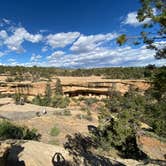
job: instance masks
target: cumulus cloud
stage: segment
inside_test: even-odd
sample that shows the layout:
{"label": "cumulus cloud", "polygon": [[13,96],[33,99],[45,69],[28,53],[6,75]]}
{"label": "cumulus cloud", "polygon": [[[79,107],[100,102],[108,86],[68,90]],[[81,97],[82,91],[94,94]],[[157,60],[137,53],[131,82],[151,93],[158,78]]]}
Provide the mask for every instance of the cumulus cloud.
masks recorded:
{"label": "cumulus cloud", "polygon": [[[13,51],[19,53],[24,51],[23,45],[25,41],[32,43],[36,43],[41,42],[39,46],[41,53],[46,52],[50,54],[46,57],[42,56],[38,54],[33,54],[29,57],[29,61],[20,63],[14,60],[14,56],[8,61],[4,58],[0,58],[1,60],[5,59],[7,64],[12,65],[16,64],[18,65],[33,66],[31,65],[48,66],[62,67],[73,68],[85,68],[100,67],[123,66],[143,66],[149,64],[164,65],[166,60],[155,60],[154,56],[152,56],[156,53],[152,50],[147,50],[145,45],[139,48],[128,47],[124,46],[119,48],[115,44],[115,40],[118,36],[118,33],[113,33],[90,35],[85,35],[78,32],[57,33],[48,35],[39,33],[33,34],[27,31],[24,27],[20,26],[14,26],[13,25],[9,28],[5,29],[5,25],[0,31],[0,57],[4,56]],[[124,23],[129,24],[136,26],[140,24],[136,18],[136,12],[132,12],[134,13],[129,13]],[[165,41],[155,42],[157,46],[161,47],[165,45]],[[8,24],[12,25],[10,22]],[[45,59],[43,62],[43,57]]]}
{"label": "cumulus cloud", "polygon": [[22,44],[24,41],[28,41],[34,43],[36,43],[42,40],[42,35],[40,34],[34,34],[36,35],[31,34],[28,32],[27,31],[25,28],[21,27],[22,28],[17,28],[14,32],[14,34],[5,39],[4,43],[10,50],[18,52],[22,52],[24,50],[22,46]]}
{"label": "cumulus cloud", "polygon": [[0,51],[0,57],[1,57],[5,55],[5,53]]}
{"label": "cumulus cloud", "polygon": [[8,65],[15,66],[20,64],[16,61],[16,59],[11,58],[6,61],[8,61]]}
{"label": "cumulus cloud", "polygon": [[30,57],[30,61],[34,62],[38,62],[42,57],[41,55],[32,54],[31,59]]}
{"label": "cumulus cloud", "polygon": [[153,55],[154,55],[154,50],[149,50],[144,47],[144,46],[139,48],[135,49],[128,47],[109,49],[111,48],[99,48],[99,47],[92,51],[82,53],[78,54],[68,54],[70,55],[63,54],[60,56],[56,56],[56,58],[53,58],[53,56],[48,56],[48,63],[45,63],[46,66],[67,67],[65,68],[90,68],[97,67],[124,66],[144,66],[150,64],[163,65],[165,64],[165,60],[160,60],[156,61]]}
{"label": "cumulus cloud", "polygon": [[15,59],[12,58],[8,59],[8,62],[15,62],[17,60]]}
{"label": "cumulus cloud", "polygon": [[46,38],[46,44],[52,47],[53,48],[63,48],[68,45],[71,44],[79,37],[80,33],[78,32],[67,32],[69,33],[65,33],[49,34]]}
{"label": "cumulus cloud", "polygon": [[123,24],[126,24],[131,25],[136,27],[137,26],[144,25],[142,24],[148,23],[152,20],[150,18],[146,18],[143,22],[139,22],[137,18],[137,12],[130,12],[132,13],[128,13],[128,14],[124,21],[123,20]]}
{"label": "cumulus cloud", "polygon": [[45,46],[40,50],[43,52],[47,52],[48,50],[48,48],[49,47]]}
{"label": "cumulus cloud", "polygon": [[7,32],[5,30],[1,30],[0,33],[0,39],[6,39],[8,36]]}
{"label": "cumulus cloud", "polygon": [[117,34],[109,33],[108,34],[104,34],[90,35],[89,36],[81,35],[78,39],[72,46],[70,49],[71,51],[79,53],[92,51],[93,50],[100,46],[104,43],[105,43],[114,39],[118,36]]}
{"label": "cumulus cloud", "polygon": [[65,55],[65,52],[61,51],[57,51],[53,52],[50,56],[47,56],[47,58],[49,61],[53,61],[54,60],[60,56]]}

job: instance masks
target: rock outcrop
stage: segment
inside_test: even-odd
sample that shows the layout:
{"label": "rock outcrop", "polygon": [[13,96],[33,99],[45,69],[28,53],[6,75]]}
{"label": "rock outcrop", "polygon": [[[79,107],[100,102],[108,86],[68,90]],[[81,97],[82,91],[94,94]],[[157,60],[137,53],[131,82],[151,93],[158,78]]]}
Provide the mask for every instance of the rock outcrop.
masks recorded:
{"label": "rock outcrop", "polygon": [[[165,149],[165,145],[158,142],[158,141],[154,140],[147,137],[141,137],[143,138],[139,138],[141,143],[142,149],[145,152],[152,158],[151,161],[139,161],[131,159],[113,158],[96,155],[89,151],[80,152],[79,149],[74,152],[79,152],[83,155],[76,155],[69,150],[62,147],[58,146],[51,145],[40,142],[34,141],[21,141],[9,140],[2,142],[0,142],[0,166],[55,166],[59,164],[59,166],[76,166],[78,165],[78,161],[74,160],[79,158],[79,166],[85,166],[83,165],[92,166],[112,166],[116,165],[123,166],[130,166],[143,165],[145,164],[149,166],[159,165],[163,165],[164,166],[166,163],[164,158]],[[158,149],[162,149],[159,152]],[[156,152],[154,151],[155,149],[156,147]],[[150,144],[153,143],[153,145]],[[150,147],[148,146],[151,145]]]}
{"label": "rock outcrop", "polygon": [[162,165],[163,161],[166,166],[166,144],[165,142],[161,142],[161,141],[151,136],[149,136],[143,133],[139,133],[137,139],[137,143],[142,152],[143,152],[149,157],[151,161],[155,161],[159,163],[161,162]]}
{"label": "rock outcrop", "polygon": [[[25,143],[18,145],[14,145],[11,149],[9,155],[8,153],[7,164],[9,166],[18,165],[33,166],[53,166],[52,159],[55,153],[61,154],[65,160],[66,162],[70,160],[71,162],[71,158],[68,153],[64,148],[58,146],[48,145],[50,144],[45,144],[41,142],[31,141],[25,141]],[[60,158],[62,158],[61,155]],[[56,163],[56,158],[55,161]]]}
{"label": "rock outcrop", "polygon": [[[102,77],[92,76],[90,77],[58,77],[61,81],[62,86],[64,94],[71,96],[77,96],[82,95],[87,96],[91,95],[96,96],[103,96],[103,97],[108,95],[108,89],[114,85],[115,88],[116,86],[116,90],[121,92],[123,95],[129,89],[130,85],[133,85],[139,89],[143,91],[150,87],[150,83],[144,80],[119,80],[103,79]],[[0,93],[4,94],[8,94],[21,93],[26,94],[30,96],[34,96],[38,94],[44,95],[47,82],[48,81],[43,81],[33,82],[29,81],[17,82],[8,82],[2,81],[4,82],[0,82]],[[53,90],[55,89],[56,78],[53,78],[51,83],[50,81],[50,85]]]}
{"label": "rock outcrop", "polygon": [[[74,158],[70,153],[70,152],[62,147],[58,146],[51,145],[40,142],[32,141],[23,141],[25,142],[13,144],[10,150],[6,159],[7,160],[2,162],[6,162],[6,166],[78,166],[78,162],[74,160],[76,156]],[[103,157],[99,156],[94,156],[91,154],[87,153],[82,156],[78,156],[79,158],[79,166],[84,166],[86,162],[86,165],[89,166],[107,165],[109,166],[118,164],[123,166],[125,164],[121,164],[120,162]]]}

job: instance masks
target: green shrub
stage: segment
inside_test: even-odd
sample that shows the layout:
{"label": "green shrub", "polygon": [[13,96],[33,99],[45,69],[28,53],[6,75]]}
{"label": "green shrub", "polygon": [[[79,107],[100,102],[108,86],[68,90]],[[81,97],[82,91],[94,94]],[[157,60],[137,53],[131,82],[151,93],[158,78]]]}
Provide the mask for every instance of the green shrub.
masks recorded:
{"label": "green shrub", "polygon": [[51,103],[51,105],[52,107],[65,108],[69,105],[70,101],[69,97],[64,97],[60,95],[57,95],[53,97]]}
{"label": "green shrub", "polygon": [[78,99],[78,101],[84,101],[85,99],[85,97],[84,96],[80,96]]}
{"label": "green shrub", "polygon": [[45,106],[49,106],[51,102],[52,92],[51,87],[49,81],[46,85],[45,91],[45,95],[43,99],[43,102]]}
{"label": "green shrub", "polygon": [[50,106],[50,102],[47,97],[43,96],[45,97],[41,97],[40,95],[38,95],[34,97],[31,103],[36,105],[45,106]]}
{"label": "green shrub", "polygon": [[46,84],[45,92],[45,96],[43,97],[38,94],[34,99],[33,97],[32,104],[34,104],[42,106],[50,106],[51,105],[51,101],[52,93],[51,87],[49,83]]}
{"label": "green shrub", "polygon": [[63,95],[63,92],[61,82],[59,78],[58,77],[56,82],[55,89],[55,94],[58,95]]}
{"label": "green shrub", "polygon": [[40,138],[40,134],[36,132],[38,131],[35,129],[30,129],[25,126],[18,126],[14,124],[11,123],[11,122],[3,120],[3,121],[0,122],[0,138],[1,140],[10,139],[17,139],[34,140],[39,140]]}
{"label": "green shrub", "polygon": [[10,94],[2,94],[0,91],[0,98],[11,97]]}
{"label": "green shrub", "polygon": [[59,128],[58,128],[55,126],[51,129],[50,134],[52,136],[58,136],[60,132]]}
{"label": "green shrub", "polygon": [[33,98],[32,103],[33,104],[38,105],[42,105],[42,99],[40,95],[39,94]]}
{"label": "green shrub", "polygon": [[18,93],[14,93],[16,94],[13,96],[13,98],[15,102],[15,104],[19,104],[21,96],[22,95]]}
{"label": "green shrub", "polygon": [[87,106],[91,106],[93,104],[98,102],[98,99],[96,98],[86,98],[85,100],[84,98],[84,102]]}
{"label": "green shrub", "polygon": [[16,93],[12,96],[15,102],[15,104],[25,105],[23,104],[26,102],[28,102],[27,97],[27,95],[19,93]]}
{"label": "green shrub", "polygon": [[138,123],[133,111],[131,110],[124,110],[120,113],[118,113],[116,117],[112,117],[108,116],[107,119],[104,123],[102,122],[98,128],[98,132],[94,133],[95,137],[94,136],[95,141],[99,143],[100,147],[101,148],[102,148],[105,150],[112,150],[110,149],[115,148],[117,149],[124,155],[128,157],[135,157],[139,155],[140,153],[136,143],[136,131],[138,127]]}
{"label": "green shrub", "polygon": [[5,81],[8,82],[14,82],[16,80],[11,77],[7,77]]}

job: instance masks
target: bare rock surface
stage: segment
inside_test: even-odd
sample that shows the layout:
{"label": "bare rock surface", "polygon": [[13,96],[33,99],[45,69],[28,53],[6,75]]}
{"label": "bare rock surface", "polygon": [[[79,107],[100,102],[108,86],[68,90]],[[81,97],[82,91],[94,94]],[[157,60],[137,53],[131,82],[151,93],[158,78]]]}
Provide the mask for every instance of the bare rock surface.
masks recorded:
{"label": "bare rock surface", "polygon": [[[74,162],[72,154],[71,156],[68,151],[62,147],[58,146],[49,145],[44,143],[33,141],[26,141],[26,142],[19,145],[14,145],[10,151],[10,152],[7,159],[7,166],[57,166],[77,166],[77,161],[75,161]],[[79,166],[83,166],[87,163],[87,166],[112,166],[117,165],[122,166],[126,165],[113,159],[106,158],[101,156],[97,156],[89,155],[88,153],[81,157],[80,155],[80,161]],[[58,164],[58,162],[55,154],[60,154],[60,160]],[[128,160],[127,163],[131,163],[132,165],[135,163],[139,163],[132,160]],[[54,162],[52,160],[54,155],[55,155]]]}
{"label": "bare rock surface", "polygon": [[[2,142],[0,142],[0,166],[55,166],[59,164],[59,165],[64,166],[76,166],[78,165],[77,161],[74,161],[74,157],[70,153],[68,150],[60,146],[55,146],[35,141],[26,141],[9,140]],[[83,156],[79,156],[80,161],[79,165],[82,166],[86,165],[89,166],[139,166],[143,165],[152,166],[162,165],[164,166],[165,163],[146,162],[130,159],[114,158],[103,156],[92,154],[94,153],[85,152]],[[58,162],[58,158],[57,156],[58,154],[60,159]]]}
{"label": "bare rock surface", "polygon": [[154,160],[158,160],[165,161],[165,166],[166,164],[166,144],[165,142],[161,142],[161,141],[153,137],[148,136],[144,134],[140,134],[137,139],[137,144],[138,142],[139,147],[150,159]]}
{"label": "bare rock surface", "polygon": [[64,148],[58,146],[48,145],[50,144],[45,144],[41,142],[32,141],[28,141],[20,145],[16,145],[12,147],[8,156],[7,163],[8,166],[12,165],[13,166],[17,165],[34,166],[53,166],[52,159],[55,153],[59,153],[62,154],[66,161],[69,160],[71,160],[71,158],[68,153]]}

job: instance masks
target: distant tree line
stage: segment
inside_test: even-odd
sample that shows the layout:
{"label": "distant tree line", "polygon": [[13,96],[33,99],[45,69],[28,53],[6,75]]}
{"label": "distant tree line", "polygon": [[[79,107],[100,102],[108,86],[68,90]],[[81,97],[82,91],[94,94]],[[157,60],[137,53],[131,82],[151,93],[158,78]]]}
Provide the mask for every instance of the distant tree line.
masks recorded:
{"label": "distant tree line", "polygon": [[[82,69],[67,69],[51,67],[39,67],[35,66],[31,67],[15,66],[0,66],[0,74],[7,74],[12,76],[16,78],[13,79],[17,81],[21,81],[28,80],[30,77],[32,81],[37,81],[41,78],[47,78],[49,81],[52,75],[57,76],[93,76],[91,75],[97,76],[101,76],[112,79],[142,79],[149,78],[155,74],[159,69],[160,68],[153,65],[149,65],[145,67],[120,67],[102,68]],[[8,81],[10,81],[10,78],[8,78]]]}

